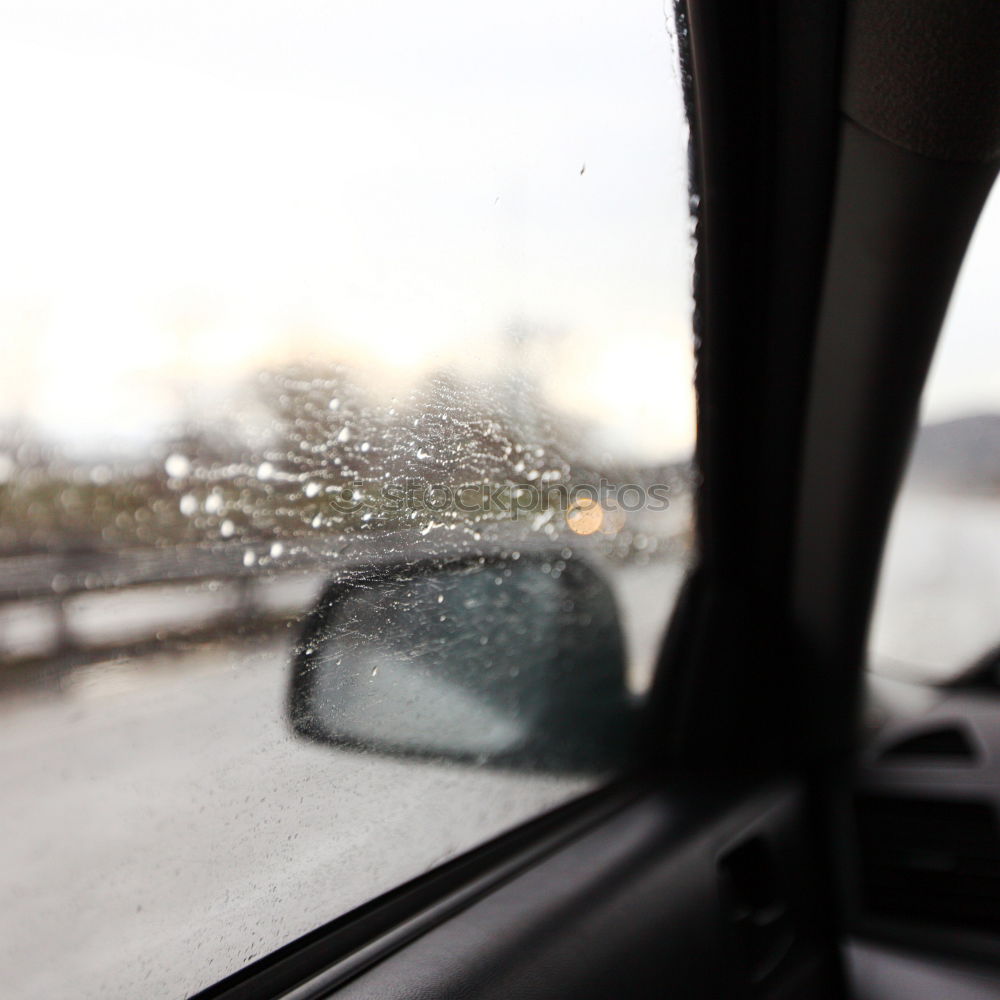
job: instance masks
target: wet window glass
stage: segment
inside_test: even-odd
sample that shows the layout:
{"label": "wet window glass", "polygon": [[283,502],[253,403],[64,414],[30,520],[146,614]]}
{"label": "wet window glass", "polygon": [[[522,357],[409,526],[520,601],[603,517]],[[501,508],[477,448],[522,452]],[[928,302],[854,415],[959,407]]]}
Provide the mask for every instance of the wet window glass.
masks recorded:
{"label": "wet window glass", "polygon": [[944,683],[1000,660],[1000,298],[995,269],[1000,256],[1000,189],[994,189],[980,220],[958,281],[925,392],[921,422],[893,519],[884,559],[872,633],[870,660],[874,672],[897,680],[935,684]]}
{"label": "wet window glass", "polygon": [[428,869],[590,788],[624,765],[673,599],[692,558],[692,244],[684,114],[675,27],[660,3],[273,2],[16,0],[0,10],[0,129],[5,149],[0,188],[0,965],[4,996],[176,997],[192,993]]}

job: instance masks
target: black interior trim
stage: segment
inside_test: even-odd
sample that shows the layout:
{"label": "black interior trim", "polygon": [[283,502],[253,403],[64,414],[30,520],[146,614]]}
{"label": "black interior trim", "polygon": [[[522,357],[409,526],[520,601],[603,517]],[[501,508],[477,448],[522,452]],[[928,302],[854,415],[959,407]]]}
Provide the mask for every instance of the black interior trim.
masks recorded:
{"label": "black interior trim", "polygon": [[671,644],[659,675],[656,695],[668,759],[680,769],[755,771],[802,761],[795,724],[801,663],[794,656],[788,608],[802,417],[830,223],[839,118],[841,6],[836,0],[800,4],[787,0],[754,0],[734,5],[726,0],[691,0],[689,4],[693,187],[698,198],[699,246],[695,279],[699,434],[696,459],[703,478],[697,505],[701,562],[682,627],[690,633]]}

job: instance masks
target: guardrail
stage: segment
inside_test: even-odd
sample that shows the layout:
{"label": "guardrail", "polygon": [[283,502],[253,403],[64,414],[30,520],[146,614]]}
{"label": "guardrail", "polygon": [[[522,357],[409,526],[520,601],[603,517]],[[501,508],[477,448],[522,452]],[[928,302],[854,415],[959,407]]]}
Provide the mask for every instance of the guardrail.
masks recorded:
{"label": "guardrail", "polygon": [[205,640],[284,625],[310,608],[326,580],[370,573],[373,567],[386,566],[431,554],[444,560],[473,552],[488,555],[503,551],[560,551],[570,545],[574,553],[608,551],[609,539],[591,536],[552,536],[512,524],[488,525],[478,536],[441,529],[434,532],[356,533],[261,541],[82,553],[50,553],[0,559],[0,664],[20,664],[57,683],[68,670],[102,655],[129,655],[161,646],[173,639]]}

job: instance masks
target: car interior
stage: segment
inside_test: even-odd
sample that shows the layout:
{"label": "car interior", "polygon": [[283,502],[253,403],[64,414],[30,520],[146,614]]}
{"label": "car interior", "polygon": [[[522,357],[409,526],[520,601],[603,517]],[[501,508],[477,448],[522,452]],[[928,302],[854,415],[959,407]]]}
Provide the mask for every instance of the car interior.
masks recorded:
{"label": "car interior", "polygon": [[[663,11],[672,23],[687,121],[697,433],[694,445],[693,553],[676,594],[649,581],[641,590],[668,618],[646,696],[637,698],[626,667],[629,606],[588,554],[595,501],[577,502],[574,550],[549,535],[474,547],[455,532],[420,559],[388,542],[341,574],[325,570],[331,559],[277,540],[265,551],[319,571],[324,583],[295,623],[292,653],[276,673],[275,702],[286,737],[312,755],[361,762],[393,793],[377,765],[490,771],[503,820],[476,844],[459,839],[406,876],[386,871],[388,889],[339,910],[311,909],[280,946],[253,946],[198,987],[115,995],[195,995],[201,1000],[354,1000],[741,998],[768,1000],[983,1000],[1000,997],[1000,632],[940,674],[880,676],[872,644],[889,586],[897,498],[932,442],[921,429],[921,404],[961,267],[1000,166],[1000,6],[990,0],[746,0],[681,0]],[[919,652],[953,629],[962,650],[963,609],[939,613],[933,607],[901,633]],[[239,548],[172,569],[176,581],[208,579],[227,558],[234,578],[267,562]],[[501,787],[551,776],[569,784],[545,804],[506,813]],[[17,600],[39,600],[52,589],[48,562],[19,570]],[[385,865],[363,845],[377,838],[375,819],[352,857],[358,871]],[[303,859],[304,879],[327,878],[329,866],[320,852]],[[990,551],[972,535],[967,565],[956,555],[959,578]],[[256,469],[269,491],[282,481],[268,459]],[[60,995],[105,996],[80,972],[77,988]],[[970,446],[971,461],[989,462],[986,436]],[[599,170],[591,161],[574,170],[581,182]],[[996,510],[984,506],[983,524],[1000,529]],[[168,475],[196,478],[178,459]],[[443,798],[413,808],[444,812]],[[631,354],[632,368],[657,363]]]}

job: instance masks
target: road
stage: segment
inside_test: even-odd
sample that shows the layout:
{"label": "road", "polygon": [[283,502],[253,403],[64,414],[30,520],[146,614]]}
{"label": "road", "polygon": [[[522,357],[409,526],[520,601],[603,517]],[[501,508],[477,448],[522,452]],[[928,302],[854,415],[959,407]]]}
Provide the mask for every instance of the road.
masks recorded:
{"label": "road", "polygon": [[[589,780],[390,760],[312,744],[290,734],[284,715],[291,631],[250,642],[222,644],[76,668],[58,691],[20,693],[0,702],[0,845],[0,960],[5,998],[100,997],[143,998],[184,997],[379,894],[587,789]],[[612,575],[630,644],[631,684],[641,689],[650,671],[669,598],[680,581],[682,567],[669,561],[613,570]]]}

